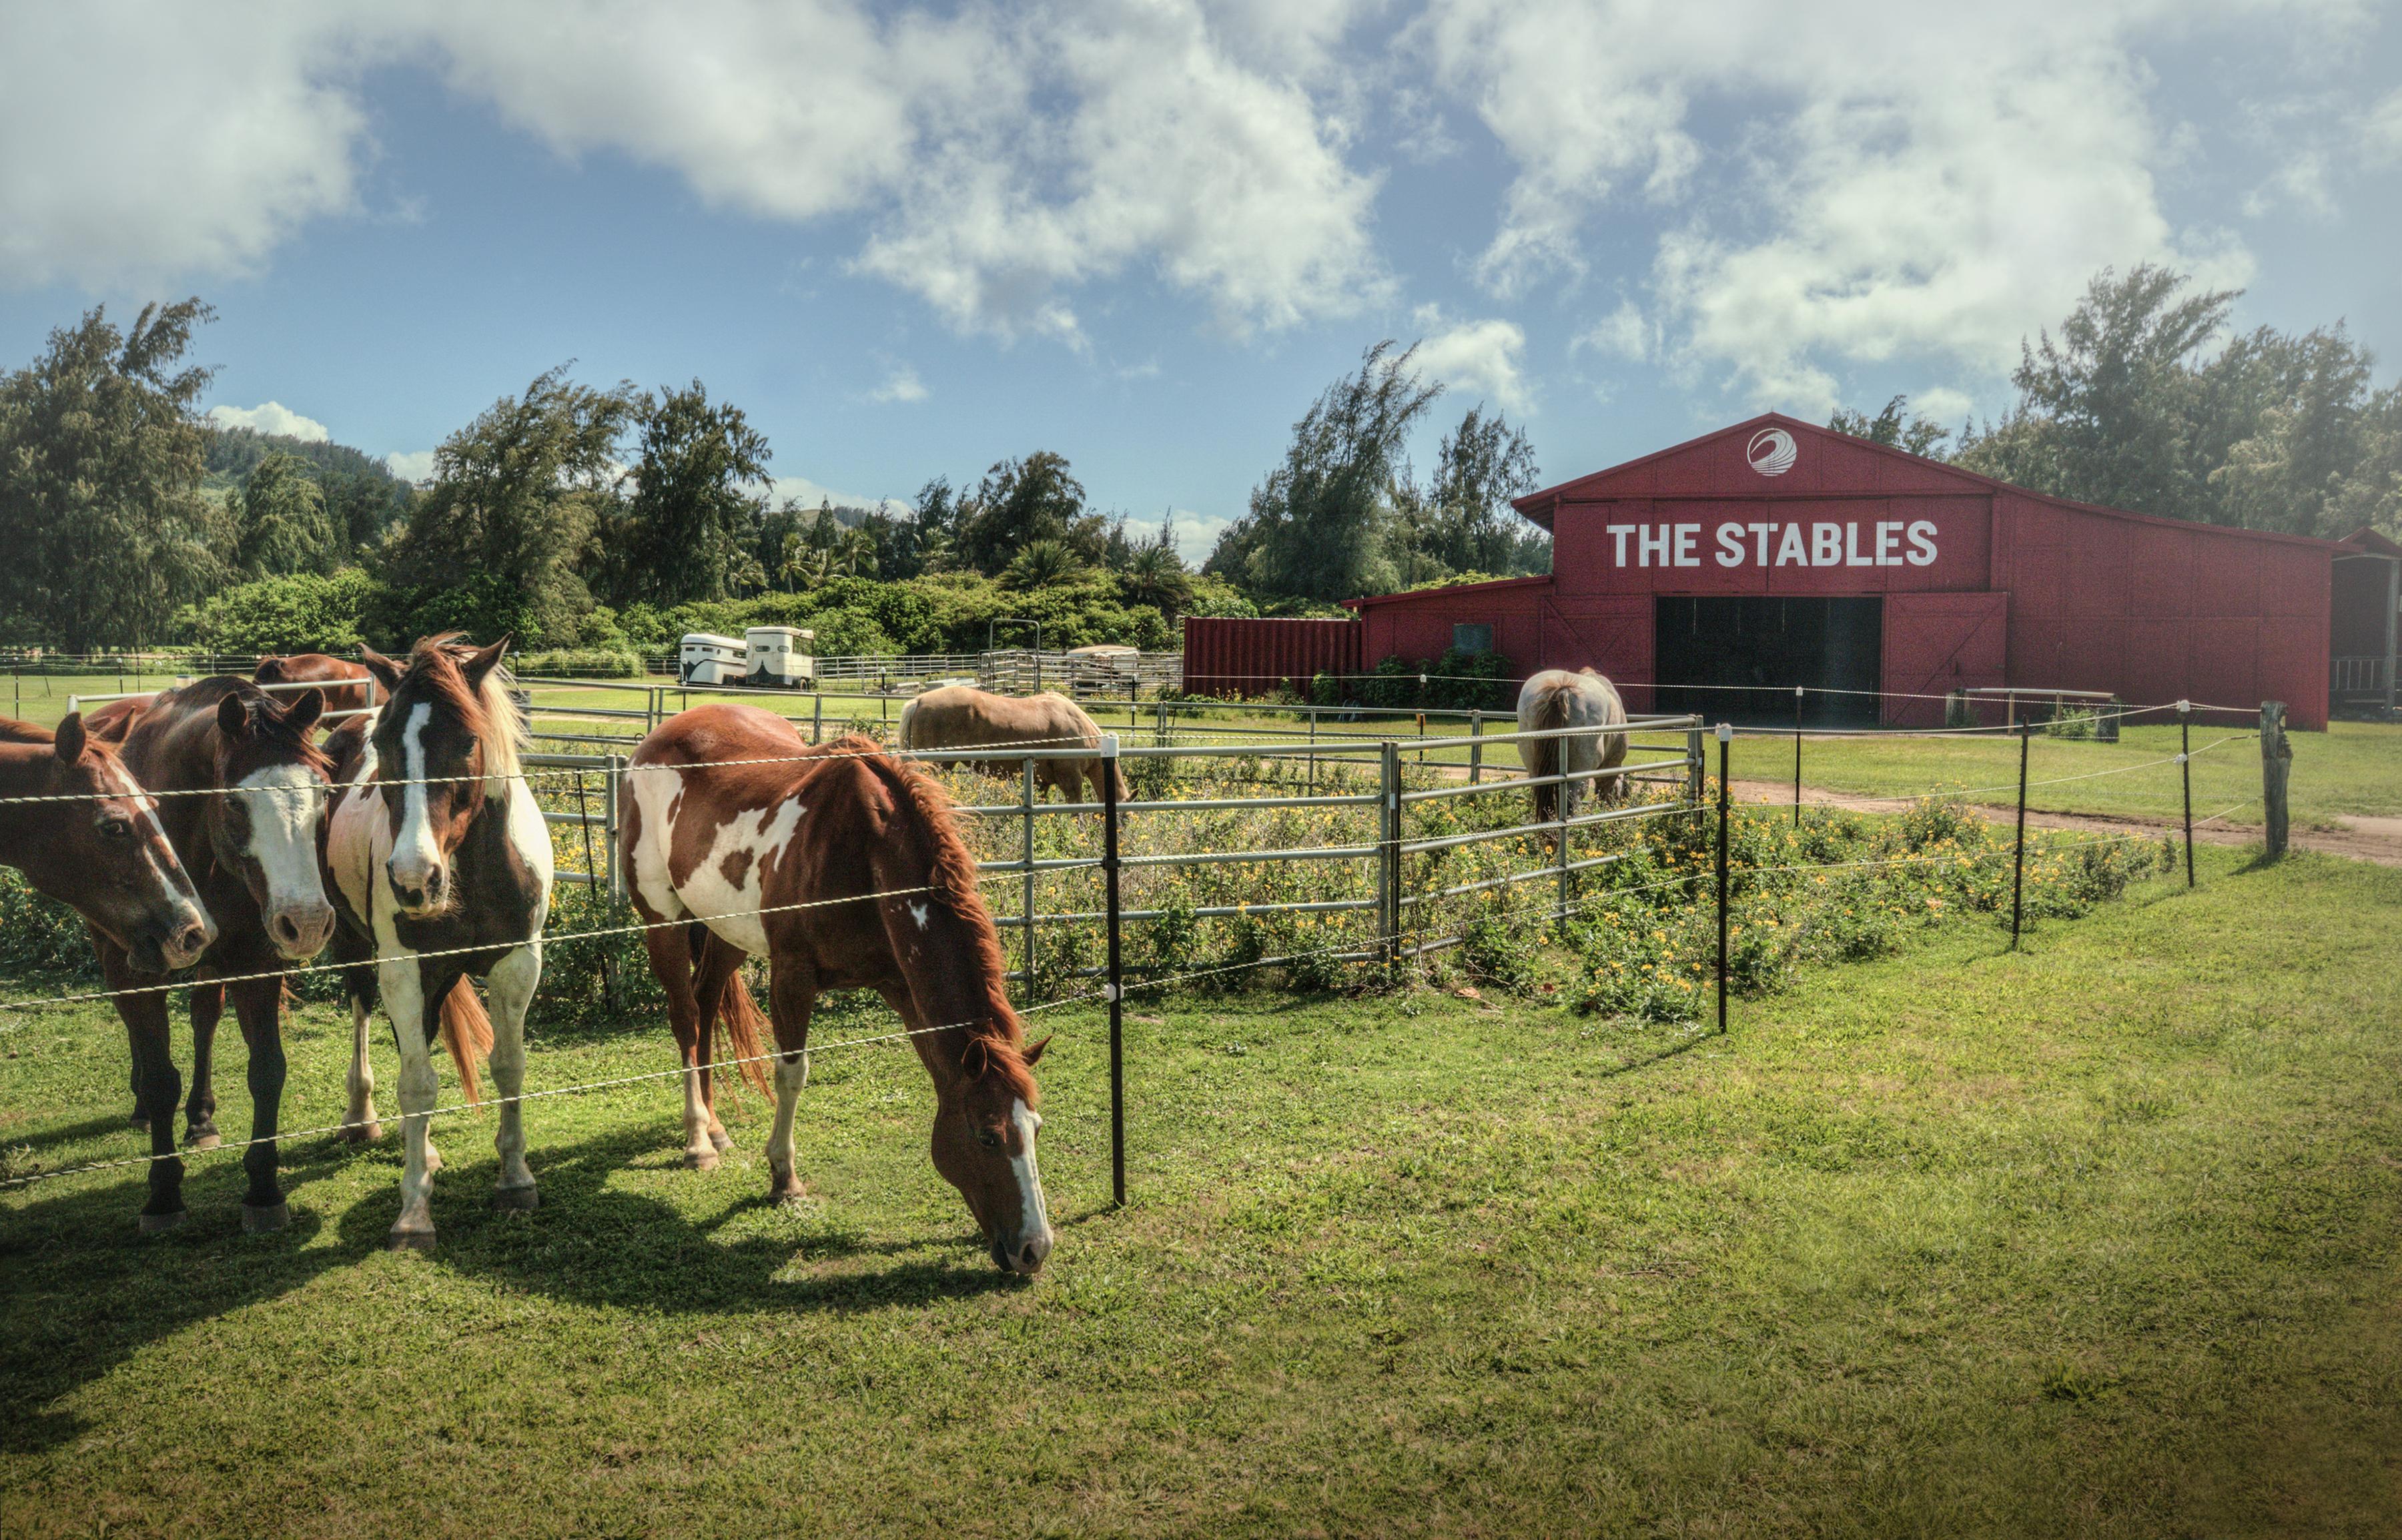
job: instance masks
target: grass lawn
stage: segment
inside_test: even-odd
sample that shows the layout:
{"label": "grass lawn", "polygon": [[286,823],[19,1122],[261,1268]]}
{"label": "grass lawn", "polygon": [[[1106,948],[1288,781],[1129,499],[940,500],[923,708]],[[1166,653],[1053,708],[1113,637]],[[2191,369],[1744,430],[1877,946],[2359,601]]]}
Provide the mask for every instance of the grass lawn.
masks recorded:
{"label": "grass lawn", "polygon": [[[2263,871],[2207,850],[2201,890],[2158,881],[2008,956],[1990,927],[1961,925],[1886,961],[1810,972],[1793,993],[1738,1004],[1732,1034],[1662,1059],[1677,1030],[1616,1026],[1542,1005],[1416,993],[1380,999],[1173,998],[1129,1022],[1132,1206],[1107,1209],[1106,1069],[1097,1018],[1057,1011],[1042,1153],[1060,1244],[1030,1286],[997,1276],[923,1151],[929,1092],[912,1056],[887,1048],[821,1053],[801,1112],[808,1203],[769,1209],[756,1111],[717,1173],[680,1169],[673,1092],[656,1083],[529,1107],[540,1212],[492,1215],[489,1117],[447,1123],[434,1257],[382,1249],[398,1198],[396,1149],[287,1148],[293,1228],[242,1237],[231,1162],[198,1165],[185,1232],[140,1241],[133,1176],[76,1177],[0,1197],[0,1533],[495,1534],[1084,1533],[2390,1534],[2402,1506],[2402,1313],[2391,1285],[2402,1250],[2402,992],[2392,932],[2402,873],[2304,856]],[[110,1016],[71,1009],[13,1019],[0,1044],[0,1143],[17,1168],[129,1153],[122,1038]],[[665,1031],[539,1041],[532,1088],[661,1066]],[[345,1024],[311,1005],[295,1031],[294,1121],[337,1116]],[[217,1069],[233,1130],[242,1101],[239,1040]],[[865,1017],[827,1023],[820,1039],[877,1029]]]}

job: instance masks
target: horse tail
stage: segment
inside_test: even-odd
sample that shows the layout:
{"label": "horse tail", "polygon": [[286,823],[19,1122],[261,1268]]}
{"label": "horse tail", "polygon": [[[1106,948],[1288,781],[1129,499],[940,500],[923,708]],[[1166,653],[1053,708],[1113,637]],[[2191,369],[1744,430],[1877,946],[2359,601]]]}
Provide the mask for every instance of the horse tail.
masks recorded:
{"label": "horse tail", "polygon": [[[1546,686],[1537,696],[1524,727],[1528,731],[1553,731],[1568,726],[1573,687],[1564,682]],[[1559,737],[1523,741],[1521,746],[1530,777],[1539,779],[1557,775],[1564,761]],[[1537,821],[1552,821],[1555,817],[1562,787],[1555,783],[1533,787],[1532,793]]]}
{"label": "horse tail", "polygon": [[[762,1031],[768,1024],[747,987],[739,964],[729,974],[716,1004],[715,1019],[724,1022],[727,1044],[739,1065],[741,1078],[763,1096],[772,1100],[774,1093],[767,1074]],[[696,969],[712,940],[704,927],[694,927],[699,933],[693,944]]]}
{"label": "horse tail", "polygon": [[440,1008],[440,1036],[458,1070],[465,1097],[472,1103],[481,1101],[476,1058],[488,1054],[493,1043],[493,1030],[490,1018],[467,978],[461,976],[445,997]]}
{"label": "horse tail", "polygon": [[916,747],[912,739],[913,722],[918,708],[919,701],[913,696],[903,708],[898,719],[894,741],[897,748],[907,749]]}

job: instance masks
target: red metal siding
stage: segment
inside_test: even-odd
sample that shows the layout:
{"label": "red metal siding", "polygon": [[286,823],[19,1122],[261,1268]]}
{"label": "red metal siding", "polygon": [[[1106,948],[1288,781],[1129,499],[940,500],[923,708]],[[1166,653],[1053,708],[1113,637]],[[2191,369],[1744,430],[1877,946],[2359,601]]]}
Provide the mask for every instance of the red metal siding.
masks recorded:
{"label": "red metal siding", "polygon": [[1268,619],[1186,617],[1183,623],[1183,679],[1186,691],[1209,695],[1262,695],[1287,685],[1304,691],[1317,672],[1355,673],[1360,669],[1362,626],[1349,619]]}
{"label": "red metal siding", "polygon": [[[2284,699],[2296,727],[2326,723],[2332,545],[2066,504],[1786,419],[1769,416],[1527,498],[1518,505],[1553,529],[1554,578],[1545,583],[1441,590],[1363,603],[1365,667],[1390,655],[1432,656],[1456,620],[1495,623],[1497,645],[1519,667],[1593,667],[1648,695],[1652,671],[1652,600],[1658,595],[1885,596],[1884,684],[1887,693],[1939,694],[1966,682],[2112,691],[2133,705],[2160,705],[2182,698],[2249,708],[2264,698]],[[1771,432],[1788,434],[1796,452],[1777,475],[1756,470],[1750,446]],[[1888,720],[1917,720],[1914,708],[1894,708]]]}

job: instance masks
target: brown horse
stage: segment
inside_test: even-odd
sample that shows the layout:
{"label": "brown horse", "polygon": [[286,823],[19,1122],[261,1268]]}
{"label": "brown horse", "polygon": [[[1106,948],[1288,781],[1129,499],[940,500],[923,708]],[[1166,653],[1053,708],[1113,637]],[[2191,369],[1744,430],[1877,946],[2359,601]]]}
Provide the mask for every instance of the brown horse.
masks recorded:
{"label": "brown horse", "polygon": [[[253,1140],[242,1161],[250,1181],[242,1204],[245,1229],[276,1229],[289,1217],[277,1182],[275,1135],[285,1071],[281,1038],[282,964],[306,961],[324,946],[335,922],[319,877],[316,843],[324,810],[326,761],[311,740],[324,701],[314,690],[280,703],[246,681],[218,676],[160,694],[135,714],[124,737],[122,758],[135,776],[153,791],[185,793],[159,798],[159,819],[218,930],[199,962],[203,975],[223,975],[249,1050],[248,1079],[254,1101]],[[182,1084],[170,1052],[165,973],[95,928],[104,976],[113,990],[140,989],[116,998],[131,1043],[139,1119],[147,1122],[156,1157],[173,1154],[173,1119]],[[187,1137],[195,1148],[218,1143],[211,1079],[212,1014],[207,1033],[196,1031],[193,1099],[187,1109]],[[185,1219],[180,1161],[156,1158],[150,1164],[150,1197],[141,1215],[145,1231],[169,1229]]]}
{"label": "brown horse", "polygon": [[[925,691],[903,708],[895,738],[903,749],[926,750],[975,748],[1098,747],[1102,735],[1097,723],[1080,706],[1055,692],[1017,698],[959,684]],[[1083,798],[1088,777],[1093,802],[1103,799],[1106,776],[1116,777],[1119,799],[1128,796],[1124,776],[1114,760],[1064,758],[1033,761],[1037,794],[1056,788],[1070,804]],[[1006,779],[1020,776],[1019,761],[986,761],[979,768]]]}
{"label": "brown horse", "polygon": [[321,686],[328,713],[365,709],[369,706],[374,676],[365,665],[321,653],[262,656],[252,677],[260,685],[309,682]]}
{"label": "brown horse", "polygon": [[905,1024],[938,1095],[932,1144],[935,1169],[964,1195],[996,1264],[1011,1273],[1036,1273],[1053,1245],[1036,1162],[1038,1089],[1030,1072],[1049,1039],[1028,1046],[1006,997],[999,936],[977,891],[975,866],[938,783],[921,768],[881,752],[874,739],[852,735],[814,751],[782,718],[752,707],[705,705],[672,717],[642,740],[624,776],[622,851],[656,974],[666,990],[686,1075],[686,1161],[705,1168],[717,1161],[710,1093],[711,1018],[725,1007],[737,1053],[755,1055],[758,1015],[738,971],[745,956],[769,956],[777,1111],[768,1147],[772,1199],[799,1196],[793,1131],[813,1002],[821,988],[874,987]]}
{"label": "brown horse", "polygon": [[148,970],[165,972],[192,965],[215,938],[215,929],[158,817],[158,804],[138,784],[111,746],[88,736],[81,714],[69,714],[55,731],[0,717],[0,864],[17,868],[35,891],[73,908],[95,932]]}
{"label": "brown horse", "polygon": [[[399,1040],[406,1155],[400,1211],[390,1236],[393,1245],[430,1249],[435,1233],[430,1207],[431,1176],[440,1165],[428,1135],[438,1085],[429,1053],[429,1020],[442,1018],[455,1056],[471,1038],[490,1041],[490,1066],[501,1096],[495,1206],[529,1210],[537,1205],[536,1181],[525,1160],[521,1106],[524,1015],[538,984],[554,864],[548,828],[519,767],[526,729],[501,665],[507,638],[477,651],[445,636],[419,641],[405,665],[363,649],[363,660],[385,690],[360,775],[338,800],[324,855],[345,925],[336,956],[348,963],[376,958],[374,979]],[[352,1124],[364,1135],[373,1128],[372,1082],[366,1074],[363,968],[352,968],[354,1037]],[[489,1016],[473,993],[472,976],[485,977],[492,1002]]]}

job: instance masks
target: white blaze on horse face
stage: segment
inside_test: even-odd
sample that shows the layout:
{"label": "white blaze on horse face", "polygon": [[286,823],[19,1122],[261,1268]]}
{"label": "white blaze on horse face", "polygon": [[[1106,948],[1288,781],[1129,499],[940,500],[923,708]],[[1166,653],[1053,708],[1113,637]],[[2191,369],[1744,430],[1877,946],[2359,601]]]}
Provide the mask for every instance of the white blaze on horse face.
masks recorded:
{"label": "white blaze on horse face", "polygon": [[1011,1157],[1011,1165],[1019,1188],[1020,1221],[1011,1256],[1013,1268],[1029,1272],[1040,1267],[1052,1247],[1053,1240],[1037,1166],[1035,1140],[1042,1120],[1021,1100],[1013,1100],[1011,1118],[1021,1149]]}
{"label": "white blaze on horse face", "polygon": [[304,764],[269,765],[243,778],[236,787],[249,818],[249,843],[244,854],[258,864],[268,887],[266,908],[270,937],[287,959],[313,956],[330,936],[333,915],[324,892],[318,857],[317,830],[324,810],[324,778]]}
{"label": "white blaze on horse face", "polygon": [[390,861],[393,877],[404,887],[422,891],[435,873],[442,869],[443,856],[432,829],[423,732],[432,716],[432,704],[421,702],[413,706],[403,731],[403,814],[401,826],[394,835]]}
{"label": "white blaze on horse face", "polygon": [[141,789],[119,764],[105,763],[105,779],[117,794],[133,803],[143,815],[150,832],[143,841],[143,860],[164,892],[176,896],[186,909],[200,921],[212,943],[217,935],[214,921],[198,904],[196,889],[177,859],[159,816],[157,801]]}

